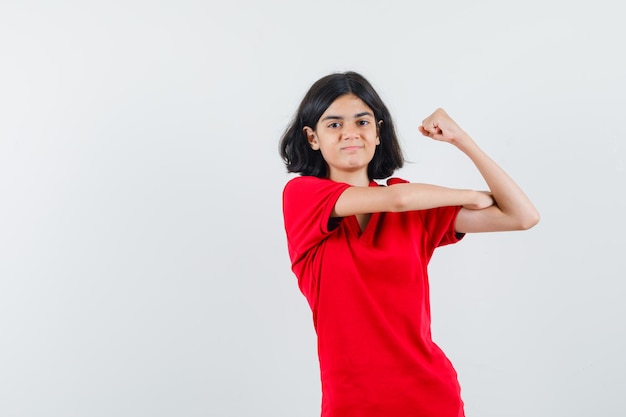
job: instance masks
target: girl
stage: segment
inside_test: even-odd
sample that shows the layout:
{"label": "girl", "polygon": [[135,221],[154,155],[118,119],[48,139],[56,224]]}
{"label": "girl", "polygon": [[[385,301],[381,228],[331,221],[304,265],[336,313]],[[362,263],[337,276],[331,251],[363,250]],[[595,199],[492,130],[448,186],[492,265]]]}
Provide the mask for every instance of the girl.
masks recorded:
{"label": "girl", "polygon": [[[315,82],[303,99],[293,120],[281,139],[280,152],[289,172],[301,174],[286,183],[283,194],[284,221],[292,269],[298,279],[299,287],[311,307],[317,336],[322,388],[322,417],[461,417],[464,413],[456,372],[444,353],[432,340],[427,265],[436,247],[458,242],[465,233],[530,229],[540,220],[537,210],[516,183],[440,108],[428,116],[419,128],[422,135],[454,145],[471,159],[489,187],[489,192],[454,189],[389,178],[404,161],[389,111],[369,82],[356,72],[330,74]],[[385,187],[373,181],[387,179]]]}

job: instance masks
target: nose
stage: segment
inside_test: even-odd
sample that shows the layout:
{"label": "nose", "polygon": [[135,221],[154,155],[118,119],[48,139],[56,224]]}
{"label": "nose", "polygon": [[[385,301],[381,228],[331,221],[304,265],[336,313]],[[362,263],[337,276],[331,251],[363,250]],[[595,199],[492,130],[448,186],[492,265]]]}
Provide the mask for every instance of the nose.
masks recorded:
{"label": "nose", "polygon": [[359,134],[358,130],[355,126],[347,125],[342,129],[342,139],[346,140],[358,138]]}

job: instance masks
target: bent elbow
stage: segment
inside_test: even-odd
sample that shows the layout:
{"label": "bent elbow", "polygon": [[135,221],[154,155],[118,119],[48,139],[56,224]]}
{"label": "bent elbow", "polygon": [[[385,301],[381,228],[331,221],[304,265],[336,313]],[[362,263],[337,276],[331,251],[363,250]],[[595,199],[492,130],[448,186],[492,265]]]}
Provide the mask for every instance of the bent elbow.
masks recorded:
{"label": "bent elbow", "polygon": [[519,229],[522,230],[526,230],[530,229],[536,225],[537,225],[540,220],[540,214],[535,210],[531,213],[530,213],[522,218],[519,224]]}

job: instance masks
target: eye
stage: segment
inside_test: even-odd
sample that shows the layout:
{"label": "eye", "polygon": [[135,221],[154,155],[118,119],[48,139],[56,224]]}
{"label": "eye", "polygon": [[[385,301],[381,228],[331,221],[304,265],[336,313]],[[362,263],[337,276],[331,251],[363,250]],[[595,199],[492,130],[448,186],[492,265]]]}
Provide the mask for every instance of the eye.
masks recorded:
{"label": "eye", "polygon": [[333,122],[329,124],[328,127],[333,129],[336,128],[340,127],[342,125],[338,122]]}
{"label": "eye", "polygon": [[360,120],[356,123],[361,126],[365,126],[370,124],[369,120]]}

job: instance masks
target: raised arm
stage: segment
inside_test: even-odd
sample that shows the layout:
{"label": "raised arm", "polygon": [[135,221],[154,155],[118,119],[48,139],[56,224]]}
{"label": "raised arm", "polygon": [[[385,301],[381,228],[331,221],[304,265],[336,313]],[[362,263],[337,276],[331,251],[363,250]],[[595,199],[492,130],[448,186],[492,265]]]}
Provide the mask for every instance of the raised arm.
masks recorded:
{"label": "raised arm", "polygon": [[463,208],[457,216],[455,227],[456,231],[462,233],[519,230],[529,229],[538,223],[540,216],[533,204],[521,189],[504,170],[493,161],[449,116],[444,110],[438,109],[434,113],[424,120],[419,129],[422,134],[436,140],[450,143],[454,145],[471,159],[485,180],[495,201],[495,205],[486,208],[476,209]]}

